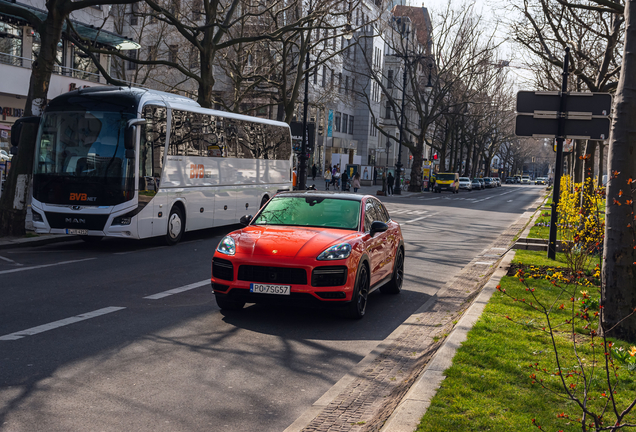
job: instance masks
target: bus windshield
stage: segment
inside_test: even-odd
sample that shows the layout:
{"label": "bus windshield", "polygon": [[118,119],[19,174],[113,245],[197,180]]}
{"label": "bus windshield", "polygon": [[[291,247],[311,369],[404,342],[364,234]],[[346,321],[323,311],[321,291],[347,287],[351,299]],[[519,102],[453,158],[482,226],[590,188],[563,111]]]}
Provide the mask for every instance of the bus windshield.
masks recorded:
{"label": "bus windshield", "polygon": [[131,199],[134,192],[134,159],[127,158],[124,143],[124,132],[128,120],[133,118],[133,114],[118,112],[92,111],[66,111],[45,113],[41,122],[35,157],[37,162],[34,175],[34,197],[43,203],[58,204],[114,205]]}

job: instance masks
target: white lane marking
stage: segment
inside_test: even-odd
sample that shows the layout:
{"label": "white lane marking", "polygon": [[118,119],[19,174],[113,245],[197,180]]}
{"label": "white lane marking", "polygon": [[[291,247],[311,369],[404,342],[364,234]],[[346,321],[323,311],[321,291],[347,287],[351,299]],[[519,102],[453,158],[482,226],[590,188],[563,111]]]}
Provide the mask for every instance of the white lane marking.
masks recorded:
{"label": "white lane marking", "polygon": [[200,287],[211,283],[210,278],[205,280],[201,281],[173,289],[152,295],[144,297],[144,299],[151,299],[153,300],[162,298]]}
{"label": "white lane marking", "polygon": [[86,259],[76,260],[66,261],[55,263],[36,266],[26,267],[19,268],[15,269],[0,271],[0,275],[10,273],[22,271],[31,270],[61,265],[83,262],[91,260],[95,260],[97,258],[84,258]]}
{"label": "white lane marking", "polygon": [[436,214],[432,214],[424,216],[411,220],[402,223],[410,223],[425,219],[426,218],[437,215],[439,213],[434,213]]}
{"label": "white lane marking", "polygon": [[0,256],[0,259],[13,264],[15,265],[22,266],[23,264],[18,263],[13,260],[10,259],[2,256]]}
{"label": "white lane marking", "polygon": [[432,198],[419,198],[419,200],[434,200],[442,198],[440,197],[436,197]]}
{"label": "white lane marking", "polygon": [[490,250],[505,250],[508,248],[500,247],[494,247],[490,248]]}
{"label": "white lane marking", "polygon": [[509,200],[506,202],[513,202],[513,200]]}
{"label": "white lane marking", "polygon": [[82,314],[53,322],[28,329],[5,335],[0,337],[0,340],[15,340],[20,339],[26,336],[30,336],[47,331],[78,322],[93,318],[124,309],[126,307],[109,307]]}
{"label": "white lane marking", "polygon": [[494,264],[494,262],[477,262],[473,265],[490,265]]}

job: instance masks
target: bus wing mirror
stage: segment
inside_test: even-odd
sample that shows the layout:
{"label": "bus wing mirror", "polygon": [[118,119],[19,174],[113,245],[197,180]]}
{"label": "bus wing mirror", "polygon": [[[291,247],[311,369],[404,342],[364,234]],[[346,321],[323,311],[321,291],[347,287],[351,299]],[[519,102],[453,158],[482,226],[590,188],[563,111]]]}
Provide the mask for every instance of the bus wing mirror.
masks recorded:
{"label": "bus wing mirror", "polygon": [[[18,118],[11,127],[11,143],[12,147],[19,147],[20,136],[24,125],[31,125],[37,127],[40,121],[40,116],[31,116],[27,117]],[[34,138],[38,134],[33,134]]]}
{"label": "bus wing mirror", "polygon": [[146,119],[140,118],[132,119],[128,121],[124,136],[124,145],[126,150],[135,150],[135,144],[136,130],[135,126],[140,125],[146,124]]}

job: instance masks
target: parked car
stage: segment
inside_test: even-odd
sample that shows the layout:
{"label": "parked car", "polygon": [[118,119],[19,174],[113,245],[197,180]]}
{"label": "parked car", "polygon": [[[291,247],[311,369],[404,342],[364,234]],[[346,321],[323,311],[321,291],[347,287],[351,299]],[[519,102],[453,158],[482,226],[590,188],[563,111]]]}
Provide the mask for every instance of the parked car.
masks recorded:
{"label": "parked car", "polygon": [[522,176],[521,179],[521,184],[530,184],[531,182],[531,181],[529,176]]}
{"label": "parked car", "polygon": [[484,178],[479,178],[477,179],[480,183],[480,185],[482,190],[486,188],[486,186]]}
{"label": "parked car", "polygon": [[518,184],[522,183],[521,182],[521,176],[517,176],[519,175],[515,176],[514,175],[515,181]]}
{"label": "parked car", "polygon": [[535,185],[543,185],[547,184],[547,178],[545,177],[537,177],[535,180]]}
{"label": "parked car", "polygon": [[220,241],[213,256],[211,281],[217,304],[222,310],[241,310],[246,303],[271,303],[328,307],[341,309],[352,318],[362,318],[365,314],[368,295],[377,289],[386,294],[398,294],[401,290],[404,274],[404,241],[399,224],[391,219],[384,205],[374,196],[310,191],[279,193],[259,210],[255,216],[247,215],[240,218],[244,228],[231,232]]}
{"label": "parked car", "polygon": [[474,178],[473,180],[472,178],[471,185],[472,189],[470,190],[481,190],[482,188],[480,181],[476,178]]}
{"label": "parked car", "polygon": [[505,181],[506,184],[515,184],[516,182],[515,178],[513,177],[507,177]]}
{"label": "parked car", "polygon": [[459,188],[461,189],[465,189],[469,191],[472,191],[472,183],[470,178],[466,177],[460,177],[459,180]]}
{"label": "parked car", "polygon": [[496,186],[499,187],[501,186],[501,179],[498,177],[493,177],[494,181],[496,182]]}
{"label": "parked car", "polygon": [[496,186],[495,182],[492,178],[488,177],[485,177],[484,180],[486,189],[487,188],[495,188]]}
{"label": "parked car", "polygon": [[434,192],[441,193],[442,190],[447,190],[453,193],[459,193],[459,177],[458,173],[438,173],[436,176],[436,180],[434,190]]}
{"label": "parked car", "polygon": [[8,161],[12,159],[12,155],[11,155],[6,151],[4,150],[0,150],[0,161]]}

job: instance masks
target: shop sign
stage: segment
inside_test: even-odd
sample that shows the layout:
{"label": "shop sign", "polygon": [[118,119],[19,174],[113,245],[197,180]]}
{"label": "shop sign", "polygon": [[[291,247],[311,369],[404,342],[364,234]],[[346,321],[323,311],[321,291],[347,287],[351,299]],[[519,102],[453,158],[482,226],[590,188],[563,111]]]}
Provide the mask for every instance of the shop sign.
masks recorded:
{"label": "shop sign", "polygon": [[16,108],[4,107],[0,107],[0,112],[2,116],[2,120],[7,120],[7,117],[22,117],[24,114],[24,109]]}

